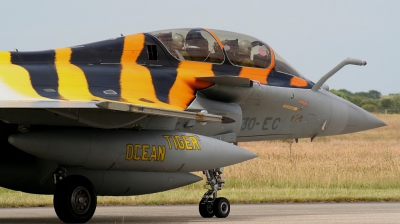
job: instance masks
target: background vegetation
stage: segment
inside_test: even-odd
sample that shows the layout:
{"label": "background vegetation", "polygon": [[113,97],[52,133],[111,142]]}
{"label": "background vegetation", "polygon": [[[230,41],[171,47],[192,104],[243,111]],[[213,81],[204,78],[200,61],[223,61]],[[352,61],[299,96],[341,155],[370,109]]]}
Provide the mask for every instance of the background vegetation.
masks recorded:
{"label": "background vegetation", "polygon": [[345,89],[341,89],[337,90],[331,90],[332,93],[349,101],[366,110],[370,112],[379,113],[387,113],[391,114],[396,113],[400,113],[400,94],[390,94],[387,96],[383,96],[380,92],[375,90],[371,90],[368,92],[359,92],[353,93]]}
{"label": "background vegetation", "polygon": [[[228,181],[219,195],[226,197],[233,203],[303,202],[331,202],[374,201],[400,201],[400,115],[394,114],[380,114],[376,115],[388,124],[388,126],[368,131],[338,136],[316,138],[312,143],[309,139],[300,139],[299,144],[292,141],[271,141],[242,143],[238,145],[258,154],[258,158],[239,164],[225,168],[224,178]],[[132,205],[155,204],[197,204],[206,190],[204,186],[205,180],[197,183],[170,191],[147,195],[122,197],[98,197],[99,205]],[[52,206],[52,196],[45,196],[29,194],[0,188],[0,207],[38,206]],[[200,171],[197,175],[203,177]]]}

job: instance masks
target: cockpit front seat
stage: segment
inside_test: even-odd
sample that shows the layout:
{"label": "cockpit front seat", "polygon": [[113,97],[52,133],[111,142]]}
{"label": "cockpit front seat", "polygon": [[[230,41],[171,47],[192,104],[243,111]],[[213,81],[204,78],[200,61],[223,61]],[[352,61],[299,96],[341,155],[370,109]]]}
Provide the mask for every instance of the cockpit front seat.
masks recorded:
{"label": "cockpit front seat", "polygon": [[187,34],[186,39],[186,52],[188,53],[192,60],[197,61],[204,61],[208,58],[209,54],[208,45],[208,41],[203,37],[199,31],[191,31]]}

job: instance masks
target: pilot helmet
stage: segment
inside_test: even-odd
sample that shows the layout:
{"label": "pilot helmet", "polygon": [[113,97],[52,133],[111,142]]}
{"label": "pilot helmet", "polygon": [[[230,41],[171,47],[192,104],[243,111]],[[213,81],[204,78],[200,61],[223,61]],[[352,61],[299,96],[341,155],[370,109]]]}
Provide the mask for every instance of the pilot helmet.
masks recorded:
{"label": "pilot helmet", "polygon": [[199,30],[192,30],[187,34],[186,39],[186,45],[185,47],[186,51],[192,59],[192,60],[197,61],[203,61],[207,59],[209,54],[208,43],[207,39],[205,39]]}
{"label": "pilot helmet", "polygon": [[184,46],[184,38],[181,34],[177,33],[173,33],[172,36],[172,47],[173,49],[177,49],[182,50]]}
{"label": "pilot helmet", "polygon": [[238,43],[239,47],[238,45],[238,54],[241,55],[249,56],[251,52],[252,47],[250,41],[246,40],[240,40]]}

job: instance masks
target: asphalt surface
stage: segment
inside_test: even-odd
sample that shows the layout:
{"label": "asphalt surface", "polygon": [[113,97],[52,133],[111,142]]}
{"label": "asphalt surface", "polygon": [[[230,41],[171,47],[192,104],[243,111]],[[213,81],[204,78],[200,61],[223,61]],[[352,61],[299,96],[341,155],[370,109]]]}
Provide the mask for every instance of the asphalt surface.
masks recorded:
{"label": "asphalt surface", "polygon": [[[198,212],[198,207],[194,205],[164,206],[118,206],[98,207],[94,216],[89,223],[195,223],[265,223],[271,224],[282,223],[288,224],[293,223],[300,224],[305,223],[309,224],[318,223],[361,223],[365,224],[369,223],[373,224],[386,223],[400,223],[400,203],[312,203],[308,204],[263,204],[249,205],[235,204],[231,205],[231,212],[228,218],[224,219],[213,218],[209,219],[201,218]],[[58,219],[52,207],[47,208],[8,208],[0,209],[0,223],[62,223]]]}

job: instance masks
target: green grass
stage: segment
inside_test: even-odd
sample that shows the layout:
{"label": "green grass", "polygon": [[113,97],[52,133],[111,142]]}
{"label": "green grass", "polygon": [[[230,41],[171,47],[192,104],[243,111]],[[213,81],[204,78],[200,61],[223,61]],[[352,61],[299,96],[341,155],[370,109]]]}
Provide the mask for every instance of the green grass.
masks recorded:
{"label": "green grass", "polygon": [[[383,201],[400,201],[400,189],[373,189],[331,188],[327,189],[321,188],[280,188],[260,187],[258,188],[226,188],[219,192],[219,196],[227,197],[233,203],[284,203],[313,202],[360,202]],[[197,204],[201,198],[205,191],[202,189],[187,189],[191,187],[187,187],[179,189],[147,195],[133,196],[115,197],[103,196],[98,198],[98,205],[156,205]],[[0,192],[0,207],[36,207],[53,206],[52,201],[54,197],[47,195],[37,195],[8,190],[1,187]]]}
{"label": "green grass", "polygon": [[23,193],[23,192],[9,190],[4,188],[0,188],[0,207],[39,207],[48,206],[52,205],[52,196],[48,196]]}

